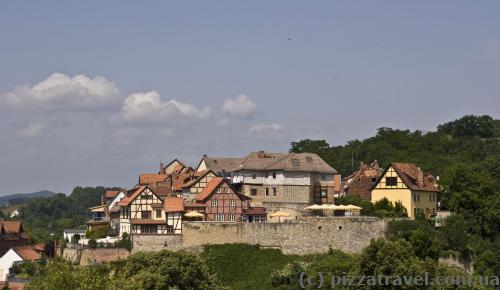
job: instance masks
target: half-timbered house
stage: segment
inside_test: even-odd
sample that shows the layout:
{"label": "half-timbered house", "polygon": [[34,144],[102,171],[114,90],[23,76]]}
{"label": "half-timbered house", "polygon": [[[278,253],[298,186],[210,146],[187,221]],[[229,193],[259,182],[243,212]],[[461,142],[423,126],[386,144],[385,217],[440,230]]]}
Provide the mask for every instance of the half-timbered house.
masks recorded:
{"label": "half-timbered house", "polygon": [[169,232],[169,226],[167,225],[165,213],[163,206],[163,201],[147,186],[140,186],[131,195],[124,198],[118,203],[121,209],[120,228],[121,226],[120,233],[127,232],[127,228],[131,234],[142,234],[146,233],[151,234],[165,234]]}
{"label": "half-timbered house", "polygon": [[187,183],[183,187],[183,198],[187,201],[191,202],[195,202],[196,195],[202,191],[216,175],[212,170],[203,170],[205,171],[196,172],[196,178]]}
{"label": "half-timbered house", "polygon": [[242,215],[247,214],[247,216],[253,214],[248,210],[251,209],[250,202],[251,198],[236,192],[226,178],[220,177],[214,177],[202,191],[195,196],[196,203],[203,204],[205,205],[205,221],[224,221],[233,222],[242,221]]}

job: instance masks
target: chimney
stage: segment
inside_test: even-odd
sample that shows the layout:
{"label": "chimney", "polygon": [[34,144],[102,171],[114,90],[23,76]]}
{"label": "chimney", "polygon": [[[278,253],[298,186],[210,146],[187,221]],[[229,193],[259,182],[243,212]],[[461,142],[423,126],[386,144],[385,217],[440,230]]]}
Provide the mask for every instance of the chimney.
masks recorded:
{"label": "chimney", "polygon": [[209,156],[207,154],[203,154],[203,158],[205,158]]}
{"label": "chimney", "polygon": [[101,197],[101,205],[105,205],[105,201],[104,194],[102,194]]}
{"label": "chimney", "polygon": [[159,174],[166,174],[164,163],[161,161],[160,164],[160,169]]}
{"label": "chimney", "polygon": [[339,174],[334,174],[333,177],[333,189],[334,193],[340,193],[341,189],[341,175]]}
{"label": "chimney", "polygon": [[422,185],[423,185],[423,180],[424,178],[422,170],[418,167],[418,171],[417,182]]}
{"label": "chimney", "polygon": [[258,152],[258,157],[261,158],[265,158],[265,152],[262,150]]}

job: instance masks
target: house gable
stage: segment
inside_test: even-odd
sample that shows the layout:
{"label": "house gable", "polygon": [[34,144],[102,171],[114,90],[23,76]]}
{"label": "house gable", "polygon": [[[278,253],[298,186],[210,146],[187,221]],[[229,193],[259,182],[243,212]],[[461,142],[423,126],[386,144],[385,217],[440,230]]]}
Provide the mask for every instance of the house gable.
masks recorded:
{"label": "house gable", "polygon": [[402,179],[398,174],[396,170],[391,166],[389,166],[374,185],[373,190],[378,189],[408,189],[408,188]]}

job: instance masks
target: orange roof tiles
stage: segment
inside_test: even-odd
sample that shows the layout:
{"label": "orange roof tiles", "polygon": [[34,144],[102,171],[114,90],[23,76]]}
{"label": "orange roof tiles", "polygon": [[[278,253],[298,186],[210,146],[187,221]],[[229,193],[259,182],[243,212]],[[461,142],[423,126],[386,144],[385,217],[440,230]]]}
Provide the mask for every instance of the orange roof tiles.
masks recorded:
{"label": "orange roof tiles", "polygon": [[30,260],[32,261],[37,260],[41,258],[41,254],[32,246],[19,246],[13,248],[14,251],[25,260]]}
{"label": "orange roof tiles", "polygon": [[141,174],[139,177],[139,184],[142,185],[156,185],[156,183],[164,181],[167,177],[167,175],[165,174]]}
{"label": "orange roof tiles", "polygon": [[165,212],[180,212],[184,211],[184,202],[183,198],[177,197],[167,197],[164,202],[165,206],[164,207]]}
{"label": "orange roof tiles", "polygon": [[201,201],[205,200],[205,199],[211,195],[214,191],[225,179],[221,177],[214,177],[201,192],[196,195],[196,200]]}
{"label": "orange roof tiles", "polygon": [[140,186],[129,196],[125,197],[116,204],[119,206],[128,206],[130,203],[131,202],[140,195],[143,190],[147,188],[147,186]]}
{"label": "orange roof tiles", "polygon": [[107,192],[106,190],[105,196],[106,198],[111,199],[115,197],[120,191],[112,190],[114,191],[109,190]]}
{"label": "orange roof tiles", "polygon": [[23,232],[22,224],[21,221],[0,221],[0,228],[3,228],[5,232],[18,234]]}

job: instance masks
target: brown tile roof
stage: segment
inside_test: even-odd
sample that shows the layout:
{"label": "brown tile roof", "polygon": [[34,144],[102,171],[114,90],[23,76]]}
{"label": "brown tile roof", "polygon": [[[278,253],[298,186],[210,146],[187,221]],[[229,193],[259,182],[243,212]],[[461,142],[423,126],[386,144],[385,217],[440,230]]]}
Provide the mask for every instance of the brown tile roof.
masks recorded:
{"label": "brown tile roof", "polygon": [[241,163],[231,171],[248,170],[276,170],[294,172],[298,171],[303,172],[334,173],[338,172],[330,166],[321,158],[317,154],[311,153],[272,153],[261,151],[259,152],[253,152],[246,156]]}
{"label": "brown tile roof", "polygon": [[120,191],[112,190],[114,191],[109,190],[107,192],[106,190],[105,196],[106,198],[111,199],[115,197]]}
{"label": "brown tile roof", "polygon": [[168,223],[164,220],[145,219],[144,219],[132,219],[131,222],[131,224],[142,225],[159,225],[166,224]]}
{"label": "brown tile roof", "polygon": [[267,212],[265,207],[253,207],[243,210],[242,214],[245,215],[267,215]]}
{"label": "brown tile roof", "polygon": [[165,206],[164,207],[165,212],[180,212],[184,211],[184,199],[179,197],[167,197],[164,202]]}
{"label": "brown tile roof", "polygon": [[[235,168],[242,162],[244,158],[238,158],[216,157],[211,157],[205,156],[201,159],[203,160],[207,168],[219,174],[223,171],[227,172],[231,172]],[[201,160],[200,163],[201,165]]]}
{"label": "brown tile roof", "polygon": [[167,186],[160,186],[162,187],[150,188],[155,194],[156,194],[160,197],[169,196],[173,195],[173,191]]}
{"label": "brown tile roof", "polygon": [[139,185],[156,185],[156,183],[164,181],[167,177],[167,175],[165,174],[140,174],[139,179]]}
{"label": "brown tile roof", "polygon": [[426,191],[436,192],[439,191],[437,184],[435,179],[430,172],[425,174],[424,174],[422,170],[413,163],[391,163],[390,166],[395,170],[406,186],[413,190]]}
{"label": "brown tile roof", "polygon": [[32,246],[20,246],[16,247],[13,247],[13,250],[20,256],[25,260],[29,260],[32,261],[37,260],[41,258],[41,255],[39,251],[35,250],[36,249]]}
{"label": "brown tile roof", "polygon": [[136,188],[134,192],[129,196],[125,197],[118,202],[117,205],[120,206],[128,206],[130,203],[131,202],[140,195],[143,190],[147,188],[147,186],[141,186],[137,188]]}
{"label": "brown tile roof", "polygon": [[4,229],[3,230],[4,232],[18,234],[23,232],[23,229],[21,221],[0,221],[0,227]]}

